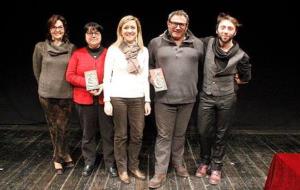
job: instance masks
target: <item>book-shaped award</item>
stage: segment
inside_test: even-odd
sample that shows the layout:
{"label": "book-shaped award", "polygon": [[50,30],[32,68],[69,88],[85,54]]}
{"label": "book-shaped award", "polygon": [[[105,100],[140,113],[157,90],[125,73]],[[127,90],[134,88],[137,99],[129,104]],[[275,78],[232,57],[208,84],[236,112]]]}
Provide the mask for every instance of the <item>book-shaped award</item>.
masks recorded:
{"label": "book-shaped award", "polygon": [[92,90],[99,89],[99,83],[97,75],[97,71],[95,70],[90,70],[92,71],[88,71],[84,72],[85,79],[86,83],[86,90],[88,91]]}
{"label": "book-shaped award", "polygon": [[163,72],[161,68],[155,68],[157,69],[152,69],[148,70],[150,71],[150,82],[153,86],[155,90],[155,92],[163,91],[167,90],[167,86]]}

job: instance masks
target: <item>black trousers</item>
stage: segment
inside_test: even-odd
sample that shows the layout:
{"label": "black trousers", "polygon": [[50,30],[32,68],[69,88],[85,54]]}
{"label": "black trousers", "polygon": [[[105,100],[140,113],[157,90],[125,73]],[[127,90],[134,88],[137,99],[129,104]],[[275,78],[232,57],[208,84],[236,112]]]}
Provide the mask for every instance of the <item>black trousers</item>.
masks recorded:
{"label": "black trousers", "polygon": [[106,168],[113,166],[114,162],[115,162],[113,150],[113,135],[114,135],[112,118],[108,116],[104,113],[104,106],[99,104],[89,105],[85,105],[75,104],[78,113],[81,126],[82,130],[82,154],[84,158],[86,165],[92,165],[95,163],[96,155],[96,142],[95,138],[97,129],[97,127],[100,127],[100,130],[102,142],[102,147],[104,160]]}
{"label": "black trousers", "polygon": [[223,159],[225,154],[226,144],[227,139],[230,126],[231,126],[235,111],[236,103],[236,95],[235,93],[223,96],[216,96],[208,95],[201,91],[200,96],[200,101],[198,109],[198,128],[200,135],[200,143],[201,149],[200,158],[200,162],[204,164],[210,164],[212,170],[221,170],[223,163]]}

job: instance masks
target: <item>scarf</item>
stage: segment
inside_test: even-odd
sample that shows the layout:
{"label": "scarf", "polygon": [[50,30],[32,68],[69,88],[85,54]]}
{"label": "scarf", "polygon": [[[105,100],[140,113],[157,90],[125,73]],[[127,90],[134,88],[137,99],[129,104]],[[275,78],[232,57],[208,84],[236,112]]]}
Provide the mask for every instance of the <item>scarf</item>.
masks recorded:
{"label": "scarf", "polygon": [[227,52],[225,52],[221,49],[220,44],[218,38],[215,38],[213,43],[212,46],[213,51],[216,57],[215,62],[217,66],[219,69],[223,69],[227,66],[228,62],[229,59],[236,54],[239,49],[239,47],[238,43],[234,41],[233,43],[234,43],[233,47]]}
{"label": "scarf", "polygon": [[125,54],[126,59],[128,63],[127,70],[130,73],[137,74],[141,71],[140,64],[138,63],[137,56],[140,49],[140,47],[135,43],[131,45],[131,44],[129,45],[125,43],[122,43],[120,46],[121,51]]}
{"label": "scarf", "polygon": [[215,38],[214,42],[213,43],[213,50],[215,55],[220,59],[229,59],[234,55],[236,54],[239,49],[239,47],[238,43],[234,41],[233,43],[234,43],[233,47],[227,52],[225,52],[220,48],[220,44],[218,38]]}

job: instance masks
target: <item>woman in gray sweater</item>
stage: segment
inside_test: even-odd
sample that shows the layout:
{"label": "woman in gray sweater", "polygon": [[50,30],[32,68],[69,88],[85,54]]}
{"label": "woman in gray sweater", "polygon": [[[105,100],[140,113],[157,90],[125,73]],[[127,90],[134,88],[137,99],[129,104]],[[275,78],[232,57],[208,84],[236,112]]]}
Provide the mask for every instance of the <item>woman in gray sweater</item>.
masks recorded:
{"label": "woman in gray sweater", "polygon": [[72,103],[71,99],[72,95],[72,90],[70,84],[65,79],[65,73],[68,61],[74,48],[73,44],[69,42],[67,31],[67,24],[65,18],[60,15],[52,15],[48,20],[47,24],[48,28],[47,37],[45,41],[36,43],[33,55],[33,71],[38,84],[38,92],[41,105],[45,113],[45,115],[49,129],[54,150],[53,159],[55,170],[57,174],[63,174],[63,166],[68,167],[73,167],[74,165],[73,161],[69,153],[67,134],[71,112],[71,107]]}

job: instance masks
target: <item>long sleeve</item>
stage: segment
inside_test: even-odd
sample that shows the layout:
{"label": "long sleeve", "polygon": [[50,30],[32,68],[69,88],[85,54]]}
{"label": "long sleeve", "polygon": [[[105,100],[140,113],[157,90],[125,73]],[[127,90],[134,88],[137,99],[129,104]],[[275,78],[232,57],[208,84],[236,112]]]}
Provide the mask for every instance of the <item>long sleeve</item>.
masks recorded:
{"label": "long sleeve", "polygon": [[112,67],[113,69],[113,57],[114,59],[113,53],[113,49],[111,48],[109,48],[106,55],[104,67],[104,76],[103,80],[104,96],[104,102],[109,101],[110,101],[111,83],[112,76],[113,72]]}
{"label": "long sleeve", "polygon": [[147,49],[145,47],[144,49],[144,64],[143,62],[144,67],[143,71],[142,76],[144,80],[144,90],[145,98],[145,102],[149,102],[151,101],[150,98],[150,93],[149,78],[148,79],[149,73],[149,54]]}
{"label": "long sleeve", "polygon": [[149,55],[148,53],[149,59],[149,69],[153,69],[156,68],[155,63],[156,62],[155,59],[155,55],[154,53],[155,49],[154,44],[154,40],[151,40],[148,46]]}
{"label": "long sleeve", "polygon": [[240,80],[244,81],[242,82],[247,82],[251,80],[251,68],[252,66],[249,61],[249,57],[246,53],[237,65],[237,68]]}
{"label": "long sleeve", "polygon": [[42,54],[42,50],[41,46],[43,45],[41,41],[40,43],[36,44],[35,47],[32,58],[33,68],[33,72],[35,77],[37,81],[39,81],[40,73],[41,73],[42,61],[43,57]]}
{"label": "long sleeve", "polygon": [[141,68],[141,72],[136,74],[128,72],[127,67],[128,69],[128,62],[124,54],[118,47],[112,46],[108,48],[106,56],[104,67],[104,101],[110,101],[111,97],[128,98],[136,98],[145,97],[146,101],[150,101],[149,94],[149,89],[148,75],[149,69],[148,63],[149,57],[147,49],[144,46],[143,50],[138,53],[137,59],[140,64]]}
{"label": "long sleeve", "polygon": [[84,77],[77,74],[77,70],[78,60],[76,50],[72,55],[69,61],[66,73],[66,80],[71,84],[74,86],[81,87],[85,88],[86,86],[85,79]]}

